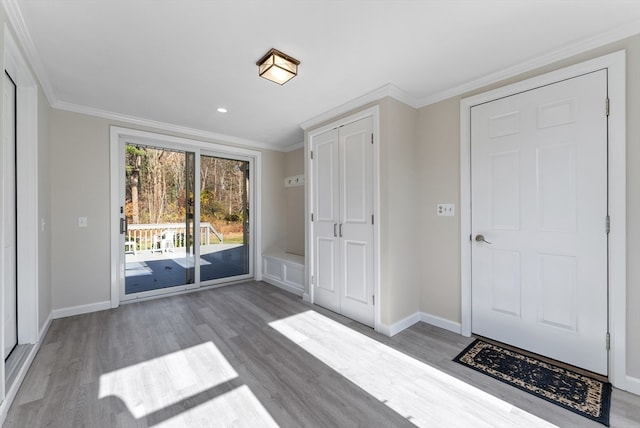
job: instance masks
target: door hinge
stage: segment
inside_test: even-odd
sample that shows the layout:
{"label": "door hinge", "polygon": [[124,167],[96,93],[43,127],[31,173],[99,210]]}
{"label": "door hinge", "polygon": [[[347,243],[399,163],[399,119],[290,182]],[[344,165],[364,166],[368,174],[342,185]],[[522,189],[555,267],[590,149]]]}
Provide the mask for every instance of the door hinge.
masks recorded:
{"label": "door hinge", "polygon": [[606,334],[606,350],[610,350],[610,334],[608,331]]}
{"label": "door hinge", "polygon": [[314,215],[315,214],[311,213],[311,222],[315,221],[314,220]]}
{"label": "door hinge", "polygon": [[605,108],[606,112],[606,116],[608,117],[610,113],[610,101],[608,97],[606,99],[606,106]]}
{"label": "door hinge", "polygon": [[607,235],[610,234],[610,217],[608,214],[606,217],[606,233]]}
{"label": "door hinge", "polygon": [[313,161],[313,151],[310,151],[310,157]]}

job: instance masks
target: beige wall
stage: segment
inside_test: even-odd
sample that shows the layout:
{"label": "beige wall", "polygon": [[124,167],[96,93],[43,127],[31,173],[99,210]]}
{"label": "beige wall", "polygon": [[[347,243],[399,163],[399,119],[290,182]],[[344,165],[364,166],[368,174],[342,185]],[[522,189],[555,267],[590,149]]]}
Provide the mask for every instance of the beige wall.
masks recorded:
{"label": "beige wall", "polygon": [[[59,309],[110,301],[110,203],[109,126],[113,124],[126,127],[132,126],[94,117],[60,110],[52,109],[50,115],[51,167],[51,199],[53,309]],[[262,190],[262,250],[274,245],[284,235],[284,153],[265,150],[262,154],[262,173],[260,183]],[[87,216],[89,227],[80,229],[77,225],[79,216]]]}
{"label": "beige wall", "polygon": [[416,128],[418,116],[416,110],[392,98],[386,98],[380,101],[380,239],[381,259],[380,263],[382,316],[380,322],[389,326],[419,311],[419,270],[420,264],[419,241],[415,238],[420,222],[415,205],[422,193],[418,180],[419,165],[416,154],[417,147]]}
{"label": "beige wall", "polygon": [[[460,219],[458,211],[460,206],[459,132],[459,99],[451,99],[432,106],[425,107],[419,111],[419,116],[417,161],[419,165],[419,179],[420,186],[417,209],[420,213],[417,236],[420,243],[420,305],[423,312],[460,323],[461,316],[460,257]],[[455,203],[457,214],[451,217],[437,216],[436,207],[438,203]]]}
{"label": "beige wall", "polygon": [[640,36],[636,36],[490,86],[422,108],[419,112],[419,162],[423,167],[421,172],[422,200],[420,207],[423,223],[419,237],[422,242],[421,305],[423,311],[456,322],[461,322],[460,305],[460,240],[459,215],[452,219],[434,216],[435,202],[455,202],[458,208],[460,203],[459,178],[459,103],[461,98],[485,91],[622,49],[627,49],[627,240],[627,368],[629,376],[640,379],[640,302],[640,264],[636,262],[640,254],[640,217],[640,169],[636,167],[640,162]]}
{"label": "beige wall", "polygon": [[[286,239],[285,246],[285,251],[294,254],[301,255],[305,255],[305,215],[304,186],[295,186],[293,187],[285,188],[286,213],[285,217],[286,221],[286,226],[285,235]],[[304,174],[304,149],[300,148],[289,152],[285,154],[285,163],[284,176],[286,177]]]}

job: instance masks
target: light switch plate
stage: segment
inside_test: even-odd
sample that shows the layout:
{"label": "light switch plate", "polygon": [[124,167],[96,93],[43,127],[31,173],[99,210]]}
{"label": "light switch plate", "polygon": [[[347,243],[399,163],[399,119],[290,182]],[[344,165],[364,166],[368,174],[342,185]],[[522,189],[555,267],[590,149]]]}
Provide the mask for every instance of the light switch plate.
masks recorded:
{"label": "light switch plate", "polygon": [[88,221],[87,217],[78,217],[78,227],[81,228],[86,228],[88,225]]}

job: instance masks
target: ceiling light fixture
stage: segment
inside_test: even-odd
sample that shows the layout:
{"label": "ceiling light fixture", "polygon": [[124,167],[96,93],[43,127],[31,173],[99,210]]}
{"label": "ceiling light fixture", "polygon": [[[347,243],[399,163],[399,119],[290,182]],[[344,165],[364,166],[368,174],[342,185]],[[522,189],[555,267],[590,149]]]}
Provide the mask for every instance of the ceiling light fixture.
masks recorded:
{"label": "ceiling light fixture", "polygon": [[268,53],[263,56],[256,64],[259,68],[259,75],[264,78],[279,84],[282,85],[297,75],[298,66],[301,62],[275,49],[271,49]]}
{"label": "ceiling light fixture", "polygon": [[218,109],[217,107],[217,111],[220,113],[227,113],[227,109],[223,107],[219,107]]}

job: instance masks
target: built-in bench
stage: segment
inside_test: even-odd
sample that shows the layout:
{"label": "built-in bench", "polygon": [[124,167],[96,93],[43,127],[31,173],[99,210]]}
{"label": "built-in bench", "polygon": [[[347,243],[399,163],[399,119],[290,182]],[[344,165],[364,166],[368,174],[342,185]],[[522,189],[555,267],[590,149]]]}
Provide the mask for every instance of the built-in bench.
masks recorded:
{"label": "built-in bench", "polygon": [[263,280],[268,283],[300,296],[304,294],[304,256],[287,253],[283,251],[273,250],[263,253]]}

